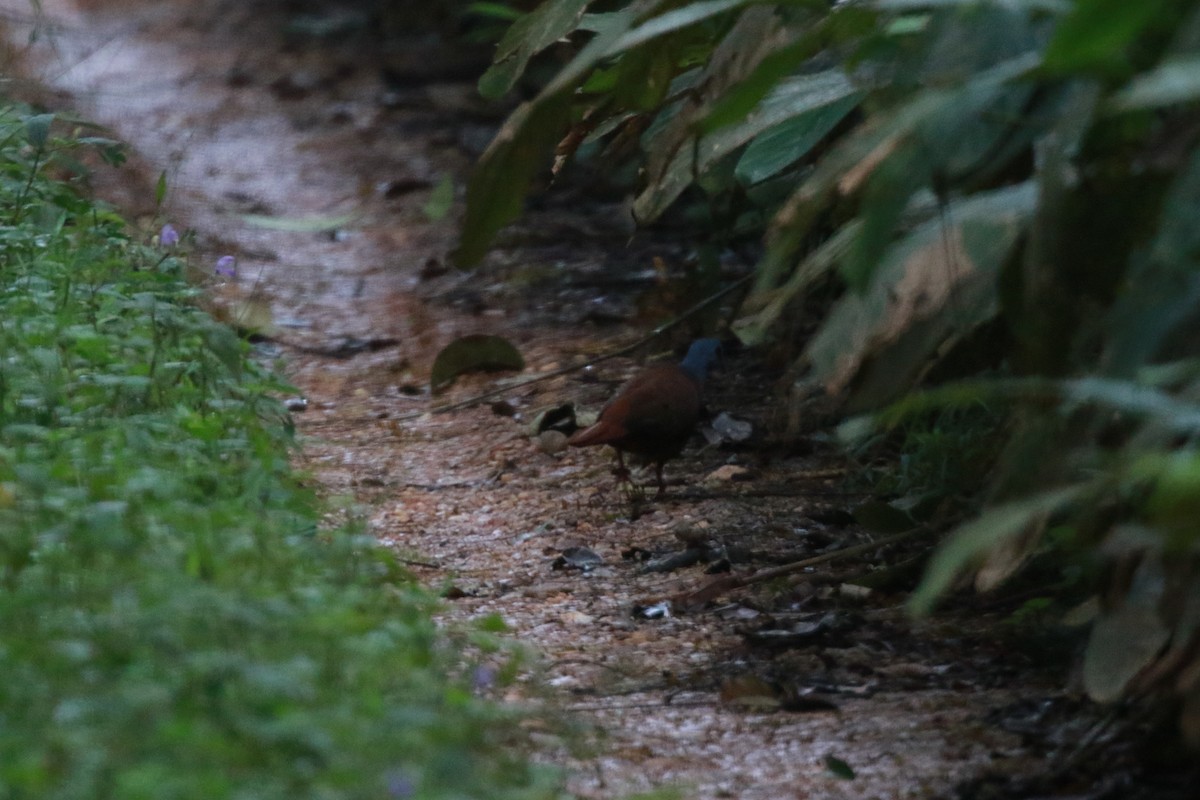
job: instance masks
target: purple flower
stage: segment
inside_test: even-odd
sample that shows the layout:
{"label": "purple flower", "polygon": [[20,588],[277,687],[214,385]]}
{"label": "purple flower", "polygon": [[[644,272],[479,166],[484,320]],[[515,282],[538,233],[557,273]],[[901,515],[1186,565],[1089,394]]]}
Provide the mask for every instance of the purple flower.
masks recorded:
{"label": "purple flower", "polygon": [[416,787],[412,779],[403,770],[397,769],[391,771],[386,777],[386,782],[388,795],[396,800],[406,800],[414,796],[416,791]]}
{"label": "purple flower", "polygon": [[167,223],[162,228],[159,236],[161,245],[168,248],[173,247],[179,243],[180,236],[173,224]]}
{"label": "purple flower", "polygon": [[497,678],[497,671],[494,667],[487,665],[481,665],[476,667],[473,673],[472,680],[474,687],[477,691],[482,691],[491,688]]}
{"label": "purple flower", "polygon": [[216,263],[215,270],[216,274],[229,278],[236,276],[237,270],[236,258],[230,255],[226,255],[219,258]]}

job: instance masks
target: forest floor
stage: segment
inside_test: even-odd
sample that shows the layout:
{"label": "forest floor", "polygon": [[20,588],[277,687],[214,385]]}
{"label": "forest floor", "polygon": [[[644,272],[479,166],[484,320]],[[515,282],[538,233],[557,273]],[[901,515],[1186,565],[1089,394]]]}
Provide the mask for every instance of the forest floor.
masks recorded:
{"label": "forest floor", "polygon": [[[278,357],[308,405],[293,405],[303,448],[297,459],[343,513],[364,518],[372,534],[409,561],[417,578],[446,592],[446,619],[500,615],[516,638],[538,650],[545,689],[564,714],[599,733],[591,755],[538,754],[570,768],[569,790],[584,798],[614,798],[673,786],[685,798],[776,798],[1135,797],[1120,761],[1136,755],[1114,744],[1103,773],[1058,769],[1103,717],[1068,691],[1067,669],[1036,667],[1037,636],[1004,621],[1016,605],[971,603],[916,623],[904,614],[904,594],[863,590],[847,583],[869,563],[852,557],[711,597],[691,608],[659,602],[706,586],[721,568],[744,574],[873,540],[849,513],[862,501],[824,430],[781,438],[780,373],[763,354],[730,351],[708,383],[707,407],[753,425],[747,442],[703,446],[699,438],[667,470],[672,485],[666,499],[635,503],[613,488],[608,452],[541,447],[529,430],[539,410],[570,401],[595,409],[638,365],[626,357],[523,386],[521,380],[588,360],[632,341],[697,298],[685,294],[694,249],[680,232],[631,232],[618,200],[598,200],[575,188],[558,188],[509,231],[479,271],[463,274],[448,266],[465,178],[502,116],[472,92],[484,60],[429,35],[380,44],[358,6],[329,3],[43,0],[40,16],[20,0],[0,0],[9,49],[5,73],[24,75],[20,93],[104,125],[132,146],[131,167],[98,178],[103,192],[152,234],[165,219],[192,232],[197,265],[235,255],[239,277],[213,284],[214,302],[230,319],[270,320],[263,353]],[[522,374],[467,376],[438,398],[427,391],[431,360],[453,338],[474,333],[500,334],[518,345],[528,365]],[[448,179],[460,198],[442,220],[430,200]],[[498,396],[444,414],[429,410],[496,387]],[[686,333],[638,350],[638,359],[677,352]],[[165,171],[168,217],[159,216],[152,187]],[[733,254],[722,267],[727,282],[749,269]],[[892,564],[913,550],[910,541],[881,553]]]}

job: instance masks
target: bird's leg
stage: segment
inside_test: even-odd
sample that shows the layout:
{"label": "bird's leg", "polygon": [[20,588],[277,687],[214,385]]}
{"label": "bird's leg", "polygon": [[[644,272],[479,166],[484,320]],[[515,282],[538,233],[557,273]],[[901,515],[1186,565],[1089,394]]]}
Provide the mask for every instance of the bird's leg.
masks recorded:
{"label": "bird's leg", "polygon": [[616,479],[618,486],[623,483],[632,483],[631,474],[629,470],[624,463],[623,457],[623,453],[620,449],[616,449],[617,461],[617,466],[612,472]]}
{"label": "bird's leg", "polygon": [[656,461],[656,474],[658,490],[656,495],[656,499],[660,499],[665,496],[666,491],[666,487],[663,475],[664,462],[660,461]]}

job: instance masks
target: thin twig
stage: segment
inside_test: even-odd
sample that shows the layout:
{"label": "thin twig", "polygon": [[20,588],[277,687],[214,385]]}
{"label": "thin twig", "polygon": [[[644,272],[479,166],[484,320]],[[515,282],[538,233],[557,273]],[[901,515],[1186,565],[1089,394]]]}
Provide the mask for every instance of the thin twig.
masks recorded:
{"label": "thin twig", "polygon": [[443,566],[439,564],[435,563],[411,559],[401,558],[396,558],[397,562],[406,566],[437,570],[442,570]]}
{"label": "thin twig", "polygon": [[705,307],[729,294],[749,281],[753,275],[747,275],[735,281],[728,286],[700,301],[673,319],[655,328],[648,334],[628,345],[594,358],[533,377],[517,383],[496,388],[454,403],[440,406],[423,411],[412,412],[392,418],[396,422],[419,418],[428,413],[441,414],[467,407],[495,396],[524,388],[530,385],[564,375],[615,358],[630,354],[667,332],[673,329]]}
{"label": "thin twig", "polygon": [[672,597],[673,604],[684,608],[693,607],[714,597],[740,588],[789,575],[807,568],[843,558],[852,557],[931,532],[928,528],[920,527],[883,538],[872,542],[848,547],[742,576],[727,576],[716,579],[693,591]]}

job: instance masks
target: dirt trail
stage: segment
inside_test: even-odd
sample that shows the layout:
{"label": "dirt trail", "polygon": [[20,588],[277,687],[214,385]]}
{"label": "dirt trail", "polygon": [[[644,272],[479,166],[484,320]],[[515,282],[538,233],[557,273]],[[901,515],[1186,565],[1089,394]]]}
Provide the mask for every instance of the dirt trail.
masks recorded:
{"label": "dirt trail", "polygon": [[[474,277],[447,273],[442,266],[453,237],[452,222],[432,222],[421,210],[445,174],[461,182],[490,120],[471,98],[469,82],[432,73],[386,83],[353,13],[313,3],[305,23],[345,24],[347,33],[318,39],[291,32],[299,20],[279,3],[43,0],[45,16],[33,21],[27,3],[0,0],[23,68],[134,145],[148,186],[166,169],[171,220],[195,231],[198,263],[236,254],[239,282],[216,289],[231,303],[252,293],[268,301],[289,373],[310,404],[296,419],[306,443],[303,460],[333,495],[367,518],[374,534],[406,556],[437,566],[416,570],[433,584],[454,586],[453,617],[501,614],[518,637],[544,652],[547,678],[565,706],[607,732],[601,754],[575,768],[570,789],[585,797],[606,798],[671,785],[687,798],[929,798],[993,771],[1010,774],[1043,770],[1041,747],[999,722],[1058,693],[1030,676],[1022,658],[964,627],[938,621],[914,627],[898,608],[903,598],[846,598],[821,583],[819,575],[740,594],[700,613],[646,620],[630,614],[636,603],[704,583],[703,565],[666,573],[643,573],[638,557],[680,551],[679,526],[702,531],[745,569],[864,541],[864,534],[847,523],[839,481],[812,476],[829,465],[820,448],[766,460],[754,449],[691,448],[668,472],[685,483],[634,520],[609,487],[607,454],[594,451],[546,455],[525,434],[535,409],[571,398],[597,404],[634,365],[625,360],[509,392],[497,408],[485,404],[448,415],[402,418],[431,406],[424,384],[432,355],[456,334],[503,333],[521,346],[533,375],[645,330],[618,294],[597,315],[592,300],[615,261],[635,264],[630,280],[653,286],[651,253],[677,265],[681,244],[642,238],[628,251],[618,218],[584,208],[542,214]],[[771,374],[749,355],[738,355],[713,377],[709,405],[769,429]],[[589,547],[604,562],[588,572],[555,568],[555,560],[570,547]],[[331,220],[324,230],[287,231],[247,223],[249,216]],[[769,648],[747,635],[765,628],[796,632],[792,647]],[[747,468],[747,481],[704,479],[725,463]],[[461,380],[451,400],[492,385],[496,377]],[[153,202],[135,192],[122,200],[141,214],[153,211]],[[848,763],[855,780],[835,777],[827,755]],[[624,317],[603,326],[587,322],[597,317]]]}

